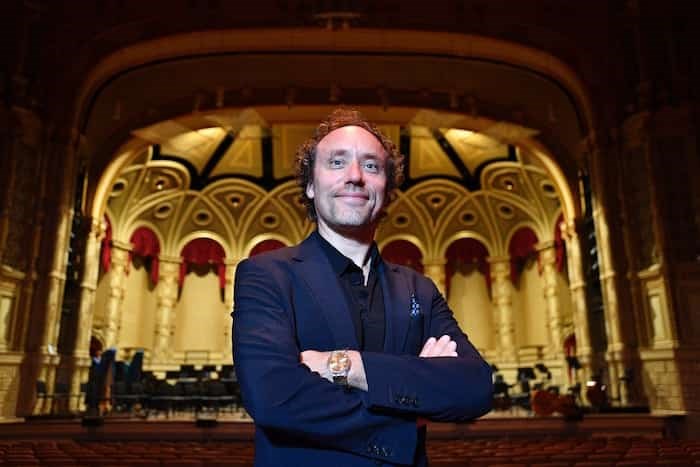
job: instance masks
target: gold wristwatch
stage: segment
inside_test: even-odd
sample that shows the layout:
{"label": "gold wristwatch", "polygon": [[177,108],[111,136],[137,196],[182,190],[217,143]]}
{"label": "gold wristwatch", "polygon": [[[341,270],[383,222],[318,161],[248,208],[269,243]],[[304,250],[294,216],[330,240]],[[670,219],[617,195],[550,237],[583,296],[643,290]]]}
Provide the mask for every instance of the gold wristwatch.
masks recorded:
{"label": "gold wristwatch", "polygon": [[339,385],[348,386],[348,376],[351,365],[351,361],[347,350],[335,350],[331,352],[328,362],[328,368],[334,383]]}

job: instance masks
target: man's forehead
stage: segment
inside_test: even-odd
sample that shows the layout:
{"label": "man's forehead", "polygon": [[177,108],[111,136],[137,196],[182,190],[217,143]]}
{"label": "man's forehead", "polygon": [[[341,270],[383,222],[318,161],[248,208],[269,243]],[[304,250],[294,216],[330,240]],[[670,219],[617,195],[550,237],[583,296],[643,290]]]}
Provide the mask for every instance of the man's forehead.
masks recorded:
{"label": "man's forehead", "polygon": [[324,152],[330,152],[338,150],[349,150],[357,148],[365,152],[386,156],[387,154],[382,142],[371,132],[359,126],[353,125],[343,126],[330,132],[320,140],[317,147]]}

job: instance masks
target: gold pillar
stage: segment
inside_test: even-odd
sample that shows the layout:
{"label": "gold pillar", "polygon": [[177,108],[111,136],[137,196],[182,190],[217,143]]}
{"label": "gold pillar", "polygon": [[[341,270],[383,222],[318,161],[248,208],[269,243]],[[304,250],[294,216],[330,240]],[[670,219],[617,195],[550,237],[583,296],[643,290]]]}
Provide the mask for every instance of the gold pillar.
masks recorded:
{"label": "gold pillar", "polygon": [[567,261],[571,294],[573,307],[573,320],[577,344],[577,356],[582,366],[583,380],[586,381],[590,379],[591,375],[592,351],[587,311],[586,285],[583,274],[583,268],[581,254],[581,248],[575,221],[569,221],[562,229],[567,251]]}
{"label": "gold pillar", "polygon": [[[46,383],[48,393],[53,393],[57,367],[61,359],[57,352],[60,327],[60,310],[63,302],[66,279],[67,250],[70,243],[70,235],[74,214],[72,206],[75,187],[76,152],[84,141],[78,132],[72,131],[59,135],[57,130],[46,149],[49,153],[49,160],[46,170],[50,173],[60,167],[65,175],[59,183],[47,188],[47,199],[44,210],[47,216],[41,231],[43,235],[50,234],[53,238],[49,240],[51,256],[47,258],[37,257],[38,269],[47,271],[43,277],[39,275],[39,283],[31,303],[31,312],[24,317],[26,321],[22,326],[27,352],[20,386],[34,388],[37,379]],[[44,414],[50,412],[50,402],[45,400],[41,406],[36,404],[36,395],[33,390],[20,394],[17,409],[18,414]]]}
{"label": "gold pillar", "polygon": [[171,323],[178,297],[178,281],[181,258],[177,257],[160,256],[159,261],[159,280],[157,288],[156,325],[154,332],[154,345],[152,355],[152,363],[164,363],[170,360],[171,354]]}
{"label": "gold pillar", "polygon": [[[604,307],[607,347],[605,357],[608,364],[609,382],[609,389],[613,399],[619,400],[621,404],[627,404],[628,400],[626,386],[619,384],[621,377],[625,374],[625,370],[631,359],[629,347],[633,338],[622,329],[623,312],[620,308],[620,302],[618,294],[618,284],[619,280],[612,253],[615,246],[609,229],[608,220],[609,216],[605,211],[618,209],[613,203],[616,199],[615,193],[608,194],[609,186],[614,186],[611,182],[611,173],[618,165],[606,164],[602,152],[595,138],[595,134],[590,134],[582,143],[584,150],[588,150],[591,169],[591,185],[596,196],[592,197],[592,215],[596,232],[600,282]],[[612,147],[607,150],[612,151]]]}
{"label": "gold pillar", "polygon": [[120,322],[124,297],[127,274],[127,270],[131,245],[114,240],[113,239],[112,244],[110,266],[109,291],[109,295],[106,302],[104,335],[104,348],[116,347],[118,342]]}
{"label": "gold pillar", "polygon": [[[80,301],[77,320],[78,324],[76,333],[71,365],[70,394],[75,395],[80,394],[80,384],[88,381],[88,374],[91,363],[89,352],[89,346],[92,328],[94,305],[98,279],[101,239],[104,232],[101,220],[92,218],[85,249],[83,277],[80,286]],[[78,411],[80,402],[77,397],[72,397],[70,403],[70,411]]]}
{"label": "gold pillar", "polygon": [[[33,391],[22,391],[24,381],[31,382],[31,388],[38,377],[38,368],[49,360],[51,365],[57,365],[58,356],[39,355],[38,350],[40,336],[32,326],[37,321],[33,315],[34,300],[38,283],[43,280],[48,268],[40,266],[47,261],[41,255],[42,237],[47,209],[47,168],[55,148],[62,150],[65,145],[56,145],[52,138],[53,132],[47,132],[41,117],[33,110],[19,106],[6,107],[0,105],[0,113],[8,124],[1,131],[0,137],[4,142],[0,156],[0,250],[0,262],[3,266],[0,270],[0,334],[0,394],[4,395],[0,405],[0,418],[30,414],[34,408]],[[38,411],[48,410],[48,407],[38,407]],[[32,339],[27,336],[31,331]],[[42,314],[46,311],[37,309]]]}
{"label": "gold pillar", "polygon": [[515,331],[512,304],[510,277],[510,258],[488,258],[490,266],[493,309],[495,313],[495,322],[497,323],[498,345],[500,358],[505,362],[513,362],[517,361],[517,354],[515,344]]}
{"label": "gold pillar", "polygon": [[226,260],[226,267],[225,303],[227,312],[222,316],[223,320],[224,346],[222,353],[222,359],[226,362],[232,362],[232,336],[231,338],[232,325],[231,314],[233,311],[233,305],[234,299],[233,294],[235,275],[239,260]]}
{"label": "gold pillar", "polygon": [[542,269],[543,289],[543,294],[545,299],[547,320],[547,325],[549,344],[546,350],[547,358],[561,358],[563,354],[563,346],[562,325],[560,305],[558,290],[558,280],[556,266],[556,250],[552,241],[545,244],[538,245],[539,256]]}
{"label": "gold pillar", "polygon": [[443,257],[435,260],[430,260],[424,261],[424,274],[434,282],[439,292],[445,297],[446,283],[446,278],[445,269],[446,261]]}

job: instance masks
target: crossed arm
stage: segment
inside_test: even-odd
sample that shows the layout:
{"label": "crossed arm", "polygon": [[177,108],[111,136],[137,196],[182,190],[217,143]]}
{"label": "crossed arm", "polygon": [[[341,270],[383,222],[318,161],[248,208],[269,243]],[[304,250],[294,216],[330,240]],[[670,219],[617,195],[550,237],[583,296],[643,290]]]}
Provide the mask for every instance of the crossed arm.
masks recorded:
{"label": "crossed arm", "polygon": [[[457,343],[448,335],[443,335],[438,339],[431,337],[426,341],[418,357],[426,358],[439,357],[457,357]],[[321,352],[313,350],[307,350],[300,353],[300,361],[305,365],[313,372],[315,372],[328,381],[333,382],[333,378],[328,369],[328,360],[330,356],[330,352]],[[362,359],[361,352],[350,350],[348,353],[351,363],[350,371],[348,375],[348,385],[366,392],[368,389],[367,379]]]}

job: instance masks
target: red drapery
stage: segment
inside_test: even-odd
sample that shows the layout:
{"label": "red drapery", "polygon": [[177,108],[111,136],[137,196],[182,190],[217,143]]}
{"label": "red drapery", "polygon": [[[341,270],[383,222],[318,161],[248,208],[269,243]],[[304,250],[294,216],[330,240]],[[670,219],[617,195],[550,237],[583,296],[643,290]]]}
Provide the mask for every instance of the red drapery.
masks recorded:
{"label": "red drapery", "polygon": [[383,259],[391,263],[397,264],[409,267],[422,274],[424,271],[424,267],[422,261],[422,254],[418,248],[410,242],[405,240],[395,240],[386,245],[381,252]]}
{"label": "red drapery", "polygon": [[535,246],[538,242],[536,235],[530,228],[524,227],[517,230],[511,239],[509,247],[509,251],[511,266],[511,281],[515,284],[526,263],[536,252]]}
{"label": "red drapery", "polygon": [[487,259],[489,255],[488,251],[485,245],[476,239],[470,238],[464,238],[456,241],[451,244],[446,253],[445,280],[446,295],[449,296],[449,288],[452,277],[461,264],[477,263],[478,271],[485,276],[487,286],[489,290],[491,286],[490,269]]}
{"label": "red drapery", "polygon": [[182,288],[189,264],[201,265],[212,264],[217,268],[221,290],[225,288],[225,252],[222,246],[214,240],[207,238],[198,238],[189,242],[183,249],[181,253],[182,260],[180,268],[179,286]]}
{"label": "red drapery", "polygon": [[133,254],[150,259],[150,277],[153,284],[157,284],[159,276],[159,258],[160,248],[158,238],[152,230],[146,227],[138,227],[131,236],[130,242],[133,248],[129,254],[129,263]]}
{"label": "red drapery", "polygon": [[562,236],[562,232],[560,226],[563,221],[563,215],[560,215],[555,223],[554,239],[554,243],[556,256],[556,266],[558,271],[562,273],[566,258],[565,242]]}
{"label": "red drapery", "polygon": [[272,239],[268,239],[256,244],[249,254],[250,257],[266,252],[275,250],[281,248],[282,248],[286,245],[280,241]]}
{"label": "red drapery", "polygon": [[106,228],[105,235],[101,242],[101,248],[100,257],[102,269],[105,273],[110,270],[111,262],[111,252],[112,230],[111,224],[108,217],[106,215],[104,218],[106,224]]}

